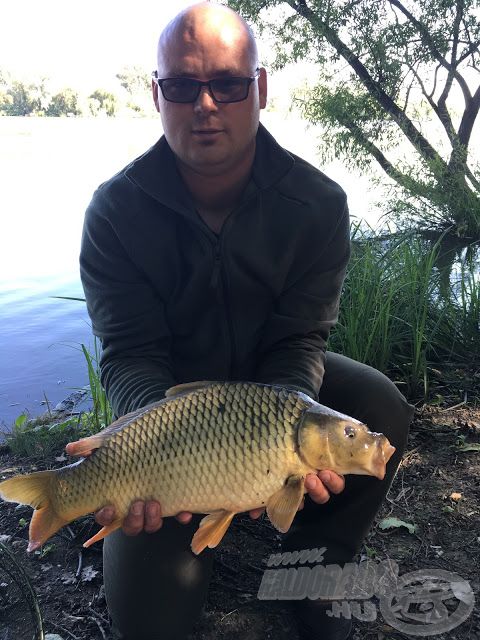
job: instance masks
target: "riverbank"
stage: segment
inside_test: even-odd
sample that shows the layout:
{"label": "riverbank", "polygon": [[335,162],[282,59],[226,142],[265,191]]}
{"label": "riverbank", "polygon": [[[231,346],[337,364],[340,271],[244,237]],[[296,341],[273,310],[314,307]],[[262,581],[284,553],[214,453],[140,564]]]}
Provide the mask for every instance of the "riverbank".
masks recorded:
{"label": "riverbank", "polygon": [[[416,412],[406,453],[389,495],[363,547],[360,558],[381,561],[390,558],[398,563],[400,576],[416,571],[439,570],[452,572],[468,582],[475,595],[477,604],[473,612],[461,625],[448,632],[435,637],[440,640],[478,640],[480,636],[480,451],[480,409],[463,405],[452,409],[425,407]],[[46,632],[59,634],[62,639],[86,640],[109,639],[108,618],[102,583],[102,542],[83,550],[82,543],[96,527],[91,516],[80,519],[54,536],[40,551],[28,556],[26,550],[31,509],[1,502],[0,507],[0,534],[30,577],[42,611]],[[293,619],[284,611],[283,602],[258,601],[257,594],[268,555],[279,551],[281,535],[273,529],[266,517],[254,522],[247,516],[237,516],[216,552],[215,568],[203,617],[196,625],[192,640],[297,640]],[[0,455],[0,478],[6,478],[21,472],[63,466],[69,462],[60,447],[47,458],[16,456],[4,446]],[[378,612],[375,621],[356,623],[353,640],[398,640],[412,638],[391,627]],[[379,524],[392,516],[413,527],[380,528]],[[446,603],[450,613],[458,602],[454,598]]]}

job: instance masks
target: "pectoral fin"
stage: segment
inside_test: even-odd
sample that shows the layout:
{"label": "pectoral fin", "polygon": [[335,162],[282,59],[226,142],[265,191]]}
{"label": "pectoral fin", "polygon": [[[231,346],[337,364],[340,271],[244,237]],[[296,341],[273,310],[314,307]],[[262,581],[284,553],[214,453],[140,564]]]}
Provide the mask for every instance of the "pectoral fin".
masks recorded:
{"label": "pectoral fin", "polygon": [[197,555],[207,547],[212,548],[216,547],[220,542],[225,534],[235,514],[236,513],[224,510],[220,510],[212,513],[204,517],[201,521],[198,529],[193,537],[191,544],[192,551]]}
{"label": "pectoral fin", "polygon": [[277,530],[283,533],[287,532],[291,525],[299,507],[305,492],[304,483],[304,476],[298,475],[292,475],[287,480],[284,486],[270,497],[267,503],[267,513],[270,520]]}
{"label": "pectoral fin", "polygon": [[109,526],[105,526],[101,529],[93,536],[84,543],[82,547],[87,548],[96,542],[104,538],[111,533],[117,529],[122,525],[122,519],[114,520]]}

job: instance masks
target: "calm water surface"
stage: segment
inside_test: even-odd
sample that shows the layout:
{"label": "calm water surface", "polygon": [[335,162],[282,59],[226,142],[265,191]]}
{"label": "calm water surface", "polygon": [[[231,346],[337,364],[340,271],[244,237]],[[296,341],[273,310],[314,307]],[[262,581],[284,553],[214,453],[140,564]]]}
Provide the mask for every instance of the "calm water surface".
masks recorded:
{"label": "calm water surface", "polygon": [[[0,117],[0,429],[7,430],[19,414],[26,411],[35,416],[45,411],[45,396],[53,407],[73,390],[88,384],[85,363],[79,349],[81,343],[92,344],[90,325],[84,302],[57,300],[51,296],[83,296],[78,273],[78,255],[84,211],[95,188],[155,142],[161,134],[160,121],[156,119],[94,119],[18,118]],[[318,166],[315,148],[317,134],[298,120],[285,118],[273,113],[265,113],[262,120],[282,145]],[[373,220],[367,181],[349,173],[338,164],[322,168],[328,175],[342,184],[348,194],[352,215]]]}

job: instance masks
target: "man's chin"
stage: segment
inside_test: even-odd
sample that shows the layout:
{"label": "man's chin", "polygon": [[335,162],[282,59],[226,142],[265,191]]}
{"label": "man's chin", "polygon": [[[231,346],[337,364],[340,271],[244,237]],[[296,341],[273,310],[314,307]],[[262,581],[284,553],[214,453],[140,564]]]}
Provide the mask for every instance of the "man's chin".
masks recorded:
{"label": "man's chin", "polygon": [[207,147],[202,149],[200,152],[193,154],[188,158],[187,163],[189,167],[197,172],[206,174],[211,173],[216,174],[220,169],[229,170],[232,165],[232,159],[231,155],[222,150]]}

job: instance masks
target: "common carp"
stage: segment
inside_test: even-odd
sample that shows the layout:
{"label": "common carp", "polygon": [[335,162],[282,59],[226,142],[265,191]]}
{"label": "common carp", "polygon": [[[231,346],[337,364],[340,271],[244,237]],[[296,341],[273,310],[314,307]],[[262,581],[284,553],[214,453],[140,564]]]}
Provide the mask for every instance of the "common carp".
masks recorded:
{"label": "common carp", "polygon": [[328,469],[344,474],[371,475],[383,480],[388,462],[395,449],[383,434],[370,432],[361,422],[317,403],[304,393],[276,386],[245,382],[201,382],[175,386],[167,391],[165,399],[124,416],[102,431],[75,443],[75,455],[87,456],[63,468],[14,477],[0,483],[0,496],[6,500],[30,505],[35,509],[29,528],[29,551],[37,548],[62,527],[77,518],[109,504],[114,505],[118,518],[83,544],[85,548],[120,527],[134,499],[159,500],[164,518],[184,511],[205,514],[192,540],[191,549],[196,554],[219,545],[235,514],[264,506],[272,524],[281,532],[288,531],[305,493],[304,480],[307,473]]}

